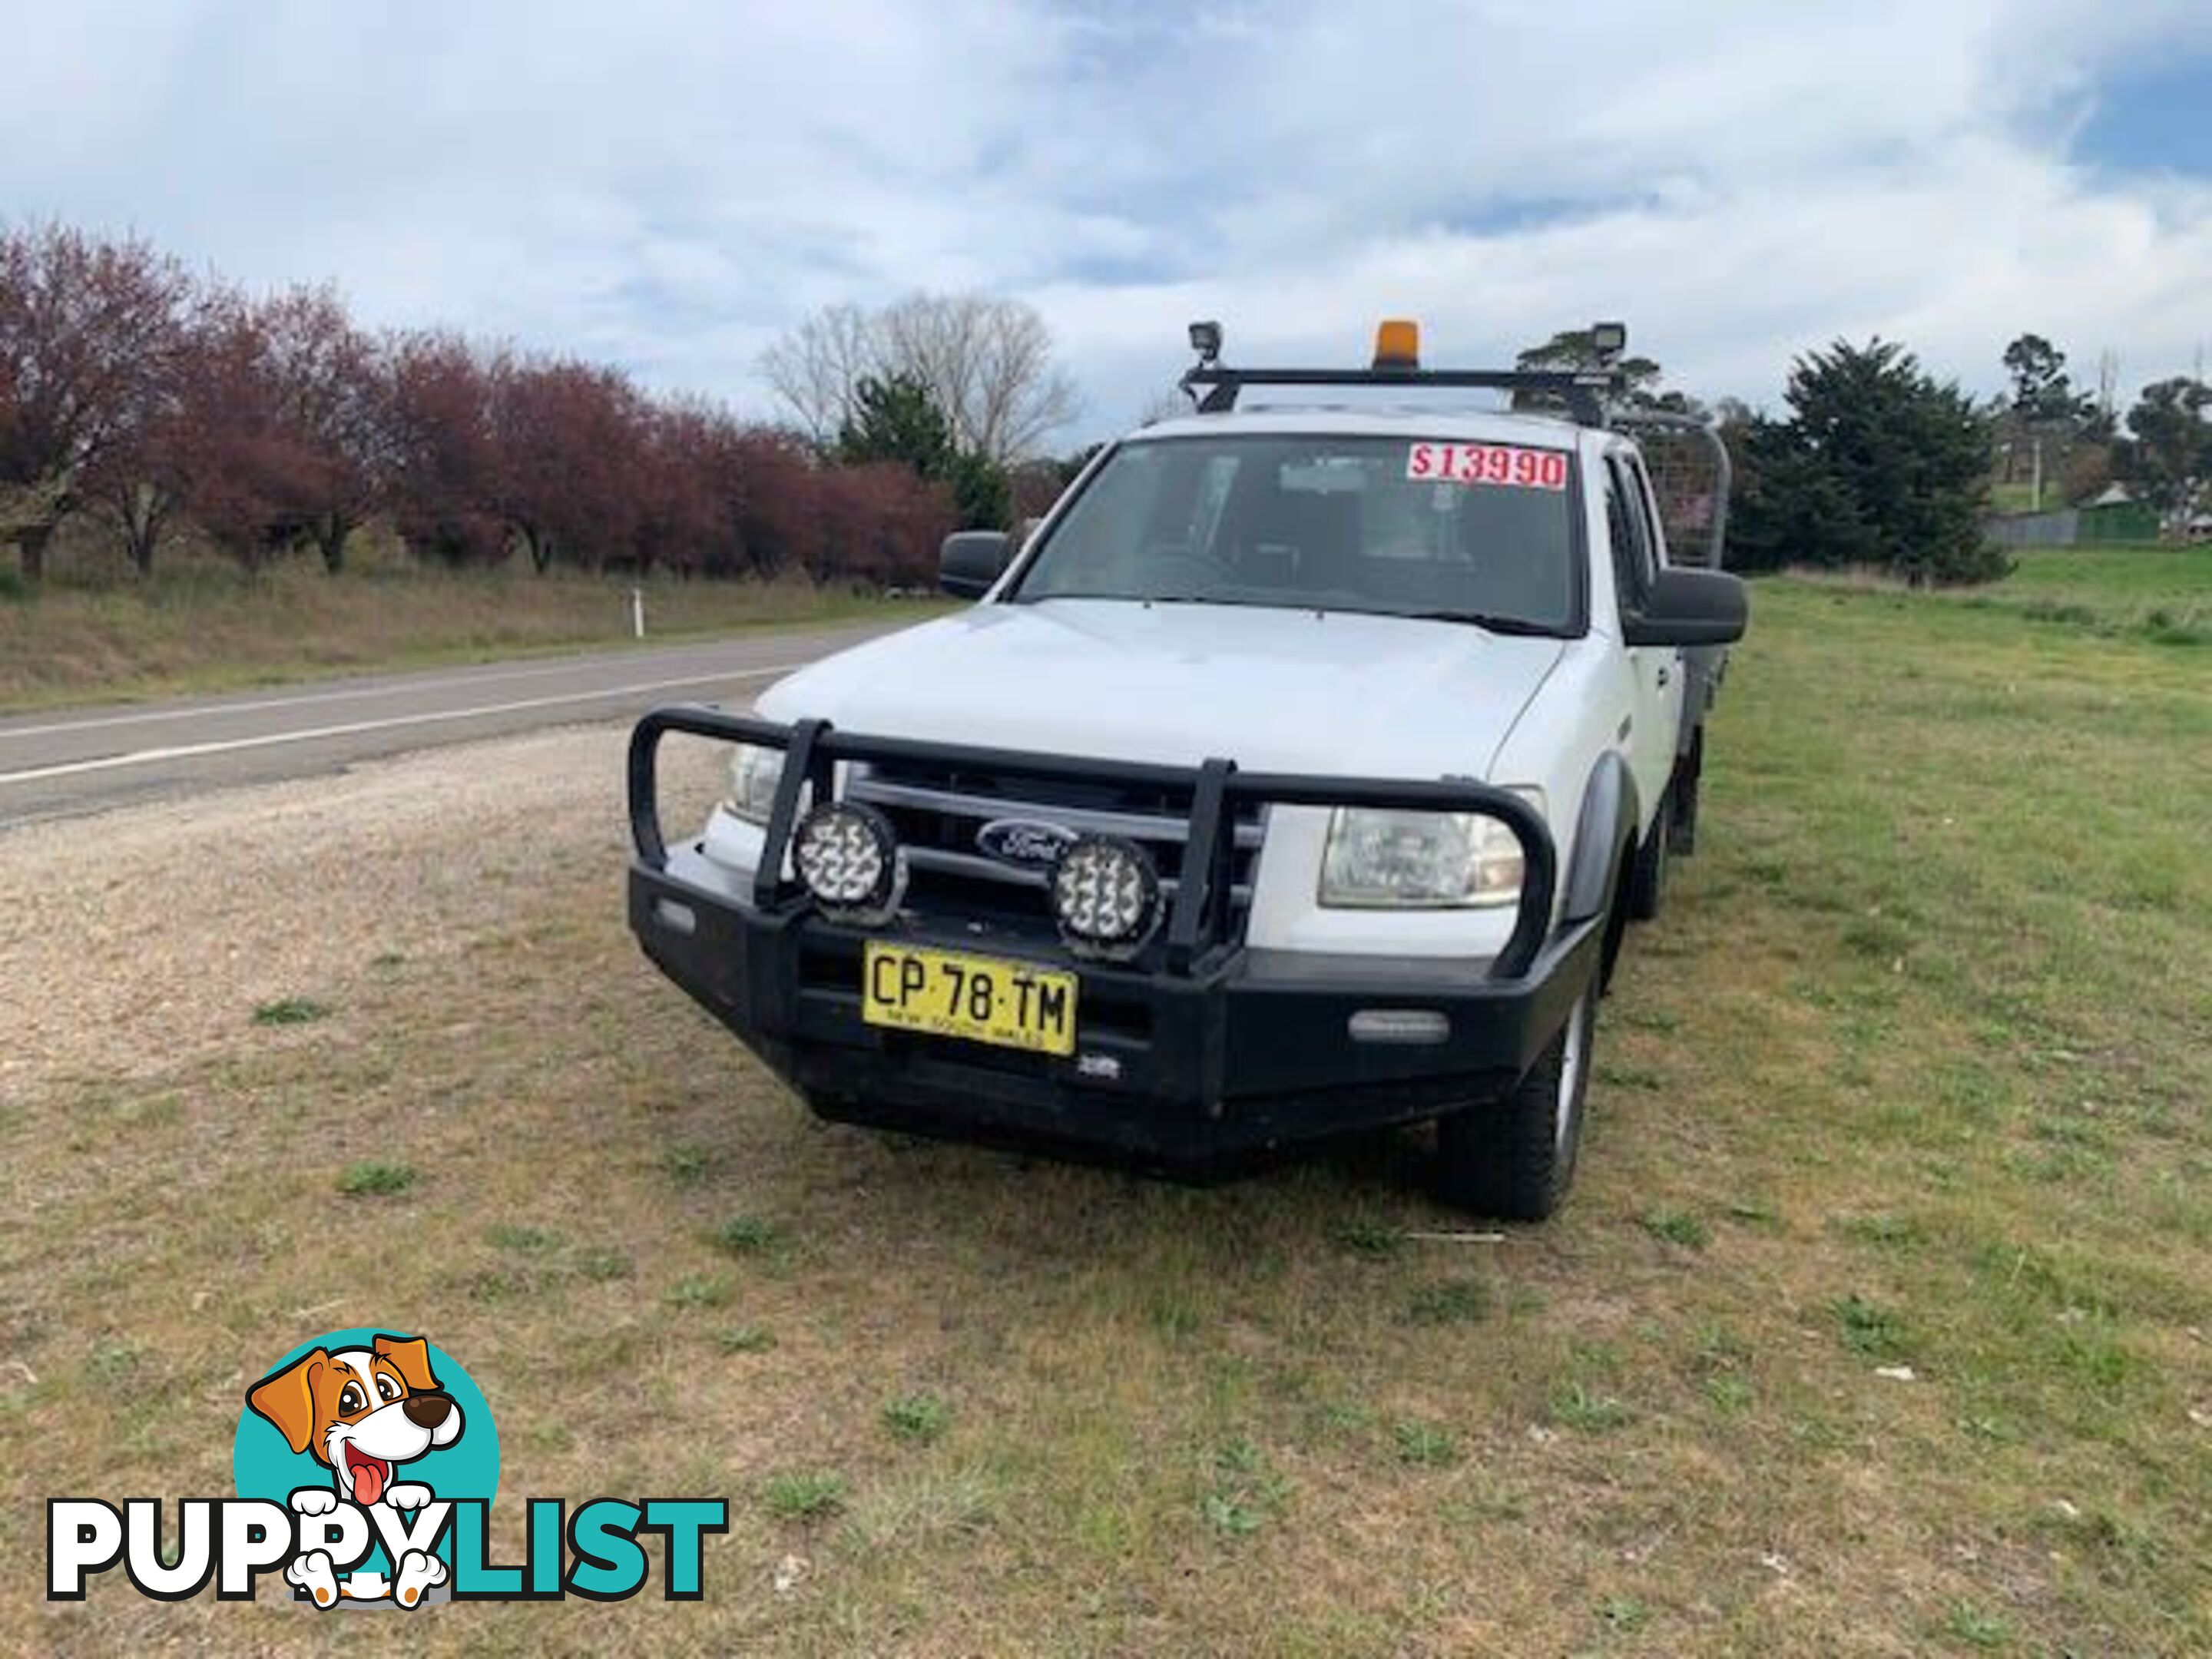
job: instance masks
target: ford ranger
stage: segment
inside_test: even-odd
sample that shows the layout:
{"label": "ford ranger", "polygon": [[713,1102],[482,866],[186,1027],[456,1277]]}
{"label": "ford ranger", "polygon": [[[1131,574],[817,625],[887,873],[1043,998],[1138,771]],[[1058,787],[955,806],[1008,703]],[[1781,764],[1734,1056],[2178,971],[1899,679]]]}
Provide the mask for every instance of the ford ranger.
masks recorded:
{"label": "ford ranger", "polygon": [[[947,539],[941,586],[974,605],[801,668],[766,692],[750,716],[684,706],[649,714],[631,742],[629,922],[647,956],[829,1119],[983,1139],[1016,1139],[1182,1170],[1357,1128],[1435,1121],[1435,1181],[1447,1201],[1504,1218],[1546,1218],[1565,1194],[1580,1142],[1598,1007],[1629,921],[1658,911],[1669,859],[1693,834],[1707,709],[1747,609],[1741,584],[1719,569],[1720,522],[1700,558],[1671,556],[1637,431],[1612,372],[1422,371],[1412,325],[1386,323],[1365,370],[1244,369],[1222,364],[1218,325],[1193,325],[1192,414],[1145,426],[1099,453],[1022,546],[991,532]],[[672,844],[659,823],[655,756],[671,731],[732,744],[728,796],[696,833]],[[1309,401],[1253,407],[1251,394],[1287,387]],[[1510,392],[1519,412],[1494,412],[1468,392]]]}

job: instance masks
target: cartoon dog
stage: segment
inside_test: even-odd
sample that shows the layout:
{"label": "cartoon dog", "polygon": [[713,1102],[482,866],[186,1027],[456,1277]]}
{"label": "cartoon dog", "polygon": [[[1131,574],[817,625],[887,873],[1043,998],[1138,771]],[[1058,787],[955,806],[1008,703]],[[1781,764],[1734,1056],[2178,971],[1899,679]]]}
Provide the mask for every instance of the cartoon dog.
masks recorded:
{"label": "cartoon dog", "polygon": [[[251,1408],[278,1428],[295,1453],[307,1451],[332,1471],[335,1487],[303,1486],[291,1493],[291,1507],[307,1516],[330,1513],[341,1498],[366,1506],[383,1502],[399,1510],[417,1510],[434,1498],[427,1485],[394,1480],[397,1466],[457,1441],[464,1427],[462,1409],[437,1385],[424,1340],[378,1334],[367,1348],[313,1349],[256,1384],[247,1396]],[[410,1550],[398,1565],[396,1580],[388,1589],[379,1573],[353,1573],[342,1586],[345,1597],[359,1600],[392,1596],[409,1607],[447,1576],[445,1563],[424,1551]],[[329,1553],[315,1550],[295,1559],[285,1575],[327,1609],[339,1601],[340,1589]]]}

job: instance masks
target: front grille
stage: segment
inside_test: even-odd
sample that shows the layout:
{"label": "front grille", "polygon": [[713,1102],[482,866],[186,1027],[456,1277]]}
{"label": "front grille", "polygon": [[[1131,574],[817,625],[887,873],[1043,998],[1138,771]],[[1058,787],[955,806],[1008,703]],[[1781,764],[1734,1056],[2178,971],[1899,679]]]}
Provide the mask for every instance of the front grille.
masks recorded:
{"label": "front grille", "polygon": [[[890,820],[908,855],[909,876],[906,907],[922,917],[985,921],[1018,931],[1053,933],[1046,872],[1038,867],[1010,864],[984,854],[978,847],[977,832],[996,819],[1030,818],[1073,831],[1121,836],[1143,846],[1158,867],[1164,899],[1170,903],[1182,879],[1192,793],[1190,787],[1139,787],[1105,781],[1070,782],[945,768],[881,763],[855,769],[846,787],[847,798],[874,806]],[[1230,910],[1224,938],[1240,940],[1265,832],[1265,805],[1252,804],[1237,807],[1231,863]]]}

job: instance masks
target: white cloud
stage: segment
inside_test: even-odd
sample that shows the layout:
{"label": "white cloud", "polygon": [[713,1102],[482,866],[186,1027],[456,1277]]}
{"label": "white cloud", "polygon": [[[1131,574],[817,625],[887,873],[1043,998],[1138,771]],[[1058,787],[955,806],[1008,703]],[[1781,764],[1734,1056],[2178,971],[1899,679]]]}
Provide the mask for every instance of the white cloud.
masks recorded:
{"label": "white cloud", "polygon": [[373,322],[452,324],[625,361],[652,381],[764,407],[751,362],[775,331],[821,303],[971,284],[1029,295],[1044,308],[1090,395],[1089,430],[1116,427],[1182,365],[1184,320],[1220,315],[1237,356],[1353,360],[1378,314],[1422,316],[1434,357],[1497,358],[1557,327],[1617,313],[1690,390],[1774,402],[1791,355],[1840,334],[1902,337],[1937,369],[1992,386],[2003,342],[2025,327],[2052,335],[2086,368],[2109,345],[2136,380],[2188,365],[2212,275],[2212,183],[2087,167],[2068,147],[2089,101],[2118,67],[2212,44],[2201,5],[1984,0],[1825,7],[1717,3],[1285,5],[678,4],[258,5],[178,2],[42,8],[11,21],[11,98],[0,105],[0,203],[109,228],[133,227],[188,257],[259,284],[334,276]]}

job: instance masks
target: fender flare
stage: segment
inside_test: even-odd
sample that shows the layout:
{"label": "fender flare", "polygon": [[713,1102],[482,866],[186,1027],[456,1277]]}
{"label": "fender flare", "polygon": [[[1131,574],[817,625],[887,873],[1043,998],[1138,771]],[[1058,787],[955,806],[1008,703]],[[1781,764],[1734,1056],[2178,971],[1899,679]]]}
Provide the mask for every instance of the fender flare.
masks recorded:
{"label": "fender flare", "polygon": [[1580,922],[1602,914],[1610,898],[1613,876],[1624,856],[1633,852],[1640,812],[1635,779],[1620,755],[1608,750],[1596,762],[1583,794],[1572,859],[1564,889],[1563,922]]}

